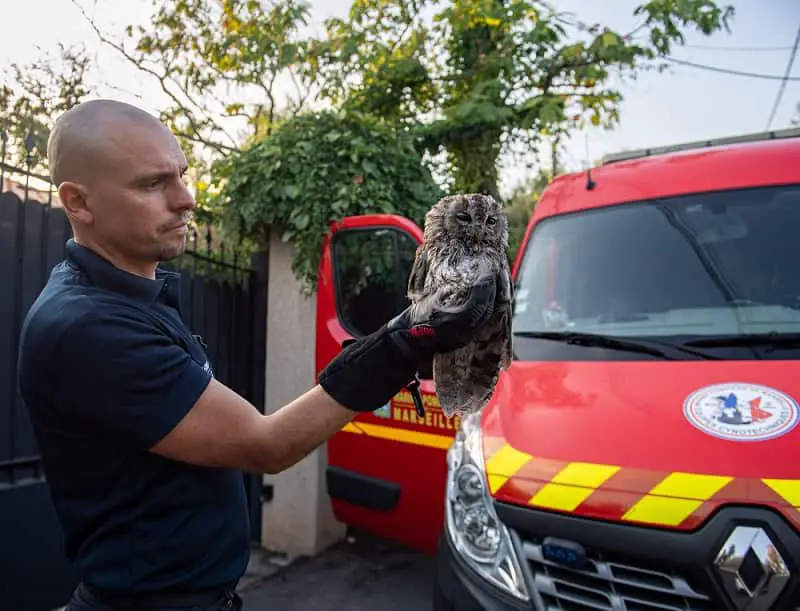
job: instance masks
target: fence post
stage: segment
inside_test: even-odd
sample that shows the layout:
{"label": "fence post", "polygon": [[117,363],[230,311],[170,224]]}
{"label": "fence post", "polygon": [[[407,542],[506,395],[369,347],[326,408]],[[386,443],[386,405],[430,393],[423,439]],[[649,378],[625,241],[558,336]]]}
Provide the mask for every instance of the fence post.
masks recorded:
{"label": "fence post", "polygon": [[[267,334],[269,267],[269,252],[265,251],[251,255],[251,272],[249,280],[249,294],[251,298],[252,328],[253,340],[250,344],[253,353],[249,356],[252,367],[250,374],[250,399],[257,409],[264,414],[266,403]],[[250,475],[247,480],[251,523],[251,538],[263,542],[263,522],[262,503],[270,498],[261,496],[264,491],[263,477],[256,475]]]}
{"label": "fence post", "polygon": [[[281,230],[275,226],[271,232],[269,250],[266,388],[266,413],[272,413],[312,388],[315,382],[316,299],[303,297],[292,269],[293,246],[281,241]],[[281,473],[263,478],[267,486],[272,486],[272,499],[263,506],[262,539],[264,547],[292,556],[314,555],[345,537],[345,526],[334,518],[324,476],[327,463],[327,445],[323,444],[300,462]]]}

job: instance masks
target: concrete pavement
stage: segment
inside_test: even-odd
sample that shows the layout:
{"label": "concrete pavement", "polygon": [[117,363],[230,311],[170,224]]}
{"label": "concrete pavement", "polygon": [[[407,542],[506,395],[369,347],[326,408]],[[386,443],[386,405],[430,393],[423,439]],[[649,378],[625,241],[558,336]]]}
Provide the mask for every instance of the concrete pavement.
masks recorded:
{"label": "concrete pavement", "polygon": [[314,558],[299,559],[282,568],[281,562],[262,553],[254,553],[250,568],[240,584],[239,591],[244,601],[244,611],[274,610],[287,611],[331,610],[342,611],[406,611],[410,609],[424,611],[431,609],[431,594],[434,559],[360,533],[352,533],[348,539]]}

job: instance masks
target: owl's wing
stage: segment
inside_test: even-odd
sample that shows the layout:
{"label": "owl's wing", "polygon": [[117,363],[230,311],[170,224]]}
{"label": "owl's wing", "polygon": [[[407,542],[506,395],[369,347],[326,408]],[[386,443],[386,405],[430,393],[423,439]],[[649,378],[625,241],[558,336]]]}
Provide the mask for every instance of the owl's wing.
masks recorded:
{"label": "owl's wing", "polygon": [[428,257],[423,245],[420,245],[417,249],[409,277],[407,295],[412,302],[418,300],[424,293],[425,280],[427,275],[428,267]]}

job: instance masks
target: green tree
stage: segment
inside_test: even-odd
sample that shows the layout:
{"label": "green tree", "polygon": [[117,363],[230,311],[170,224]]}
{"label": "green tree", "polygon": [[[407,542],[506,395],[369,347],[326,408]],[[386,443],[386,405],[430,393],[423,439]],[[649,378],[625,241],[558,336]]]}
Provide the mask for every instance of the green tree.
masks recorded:
{"label": "green tree", "polygon": [[510,195],[506,202],[505,209],[509,222],[509,247],[508,256],[511,264],[516,257],[531,217],[537,203],[548,184],[563,170],[558,165],[549,170],[540,170],[529,180],[518,186]]}
{"label": "green tree", "polygon": [[92,62],[81,45],[68,47],[58,44],[59,54],[55,57],[45,54],[24,65],[11,63],[0,74],[0,128],[6,138],[6,157],[3,161],[24,169],[30,160],[30,172],[47,174],[46,165],[47,142],[53,123],[58,116],[87,97],[92,91],[87,82],[87,75]]}
{"label": "green tree", "polygon": [[[298,32],[308,24],[309,4],[302,0],[278,0],[267,2],[252,0],[152,0],[153,14],[146,27],[127,26],[125,40],[116,40],[102,31],[85,12],[77,0],[73,0],[100,40],[115,50],[132,65],[155,80],[168,101],[160,117],[186,145],[187,150],[197,153],[196,163],[239,150],[246,142],[269,134],[281,118],[290,116],[303,108],[312,91],[304,69],[307,44]],[[292,93],[280,97],[278,88],[285,83],[293,84]]]}
{"label": "green tree", "polygon": [[[429,207],[434,184],[419,159],[445,157],[448,190],[498,193],[498,157],[518,147],[533,153],[543,140],[564,135],[584,121],[611,127],[618,122],[621,96],[616,76],[633,78],[683,42],[683,32],[693,29],[708,35],[727,27],[734,10],[709,0],[648,0],[634,10],[641,22],[634,32],[622,34],[600,24],[585,24],[536,0],[354,0],[347,18],[326,21],[326,34],[318,40],[304,39],[299,31],[307,22],[309,7],[303,0],[154,0],[154,17],[146,28],[128,28],[128,41],[113,41],[96,29],[99,36],[140,69],[155,78],[171,102],[162,116],[183,141],[205,150],[209,159],[223,158],[213,179],[198,160],[198,201],[208,210],[225,210],[228,230],[234,228],[244,241],[264,241],[267,226],[278,223],[299,249],[294,270],[308,287],[314,284],[320,237],[332,218],[368,211],[394,211],[414,218],[412,201]],[[329,104],[345,113],[301,115],[310,99]],[[297,84],[297,97],[280,101],[276,94],[279,81]],[[365,155],[375,163],[377,175],[359,165],[362,145],[376,148]],[[321,155],[332,147],[340,157]],[[227,127],[232,124],[242,126],[237,135]],[[353,176],[364,176],[364,183],[353,183]]]}
{"label": "green tree", "polygon": [[[708,36],[728,26],[734,8],[706,0],[651,0],[637,7],[633,13],[642,20],[634,32],[621,33],[601,24],[587,24],[549,7],[549,3],[535,0],[451,0],[443,4],[421,0],[409,3],[405,0],[356,0],[347,19],[332,19],[327,22],[328,37],[320,44],[310,47],[312,72],[325,80],[324,93],[335,101],[387,119],[416,123],[420,147],[431,153],[446,153],[454,190],[498,193],[498,157],[515,146],[534,151],[543,136],[564,133],[588,120],[594,125],[614,126],[618,122],[621,93],[613,77],[634,77],[643,70],[656,67],[658,57],[669,55],[674,46],[683,44],[683,32],[692,28]],[[422,17],[426,9],[434,10],[433,26],[428,26]]]}
{"label": "green tree", "polygon": [[[212,168],[216,161],[237,153],[253,143],[270,135],[276,127],[302,110],[312,95],[312,84],[307,77],[306,49],[308,44],[299,33],[308,24],[309,4],[302,0],[179,0],[151,0],[152,14],[145,27],[128,26],[121,40],[104,32],[86,13],[78,0],[73,0],[99,39],[144,74],[154,79],[167,100],[159,116],[178,138],[189,162],[189,179],[193,184],[198,205],[194,213],[199,225],[216,226],[219,221],[218,191]],[[226,248],[245,260],[255,249],[263,248],[264,243],[227,241]],[[284,84],[291,85],[286,94],[280,92]]]}
{"label": "green tree", "polygon": [[347,19],[331,18],[326,21],[326,38],[312,42],[308,49],[308,66],[310,77],[320,83],[319,95],[336,106],[375,116],[387,122],[416,124],[419,116],[437,107],[439,93],[424,58],[435,49],[430,39],[432,33],[422,19],[421,11],[425,8],[425,0],[393,1],[353,0]]}
{"label": "green tree", "polygon": [[291,241],[295,248],[293,269],[305,293],[315,290],[321,238],[329,233],[331,222],[350,215],[377,213],[397,213],[422,224],[425,212],[443,194],[424,164],[408,134],[371,117],[350,112],[321,111],[301,114],[277,126],[272,134],[257,141],[239,153],[232,154],[220,161],[215,170],[215,184],[222,185],[216,201],[224,229],[234,240],[265,245],[271,226],[281,227],[283,241]]}

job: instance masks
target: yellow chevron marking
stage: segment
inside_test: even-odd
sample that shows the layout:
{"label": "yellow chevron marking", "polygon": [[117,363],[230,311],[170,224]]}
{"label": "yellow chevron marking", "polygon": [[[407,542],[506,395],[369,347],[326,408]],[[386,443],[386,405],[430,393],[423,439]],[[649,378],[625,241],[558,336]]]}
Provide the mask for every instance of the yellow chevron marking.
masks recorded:
{"label": "yellow chevron marking", "polygon": [[596,488],[600,486],[618,471],[621,467],[615,466],[577,462],[573,462],[569,464],[550,480],[555,484],[563,484],[575,486],[585,486],[591,488]]}
{"label": "yellow chevron marking", "polygon": [[762,481],[790,504],[795,507],[800,507],[800,480],[774,479],[763,479]]}
{"label": "yellow chevron marking", "polygon": [[408,444],[417,445],[447,450],[453,442],[453,437],[445,436],[399,428],[360,422],[356,423],[352,423],[348,424],[340,430],[343,432],[362,434],[367,436],[390,440]]}
{"label": "yellow chevron marking", "polygon": [[492,494],[496,492],[501,486],[533,457],[517,450],[510,445],[506,443],[486,462],[486,471],[488,475],[489,488]]}
{"label": "yellow chevron marking", "polygon": [[622,519],[626,520],[676,526],[682,522],[701,506],[704,501],[654,496],[645,496],[625,513]]}
{"label": "yellow chevron marking", "polygon": [[573,511],[593,493],[595,489],[601,485],[617,472],[620,467],[616,466],[574,462],[568,465],[552,478],[551,482],[544,486],[529,500],[529,504],[550,509]]}
{"label": "yellow chevron marking", "polygon": [[676,526],[682,522],[701,506],[703,502],[709,499],[731,481],[733,477],[675,472],[667,476],[652,488],[647,495],[642,498],[626,512],[622,519],[635,521]]}
{"label": "yellow chevron marking", "polygon": [[704,501],[710,498],[730,482],[734,478],[725,476],[695,474],[675,472],[666,477],[649,491],[648,495],[653,495],[686,499],[694,499]]}
{"label": "yellow chevron marking", "polygon": [[568,485],[550,483],[542,488],[529,500],[529,504],[544,508],[568,511],[573,511],[587,498],[594,492],[594,488],[590,488]]}

